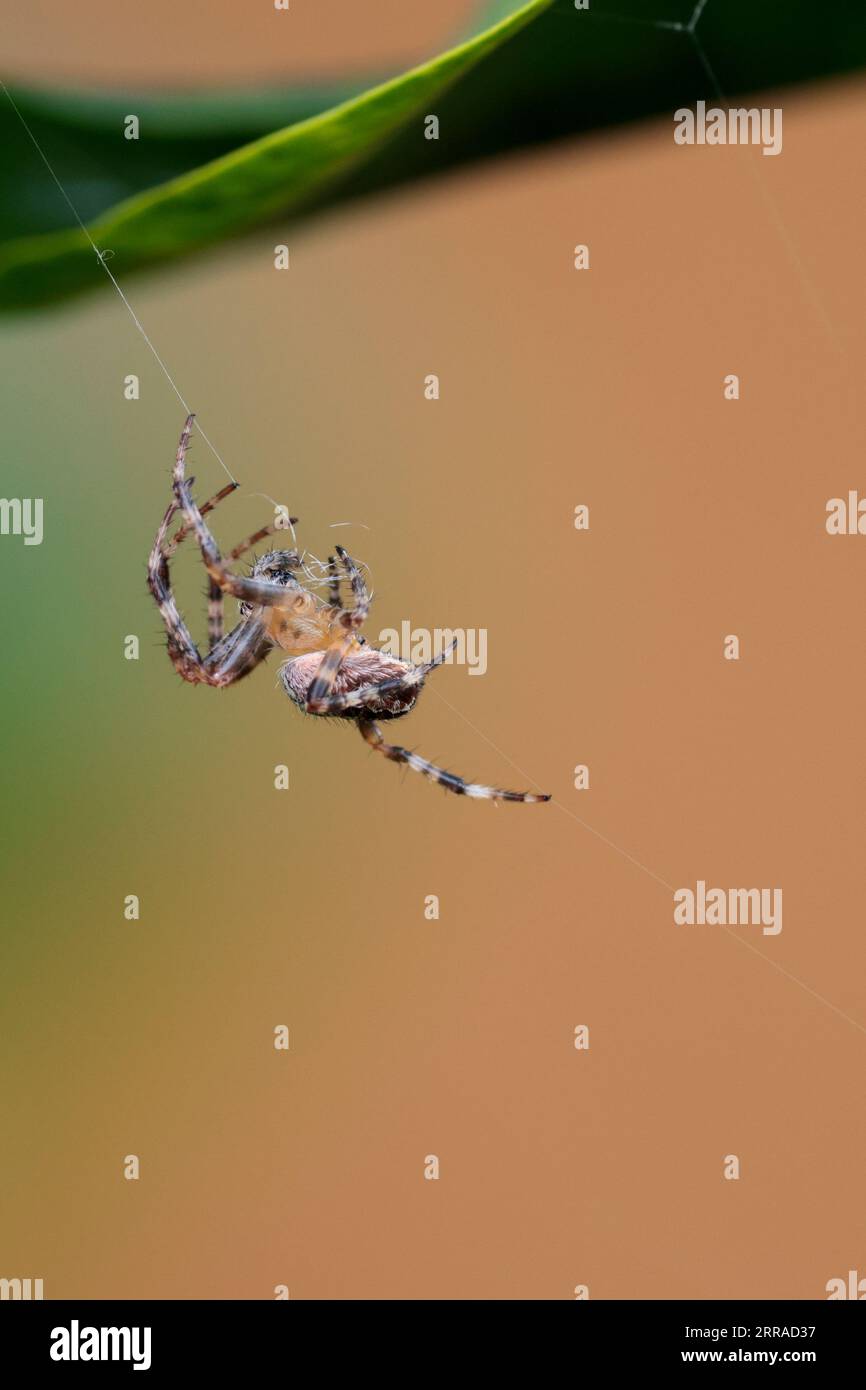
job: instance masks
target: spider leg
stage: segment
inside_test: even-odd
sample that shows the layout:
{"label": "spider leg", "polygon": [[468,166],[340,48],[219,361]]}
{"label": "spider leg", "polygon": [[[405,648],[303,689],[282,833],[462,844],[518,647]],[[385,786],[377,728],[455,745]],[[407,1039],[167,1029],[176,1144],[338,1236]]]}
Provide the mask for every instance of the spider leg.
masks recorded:
{"label": "spider leg", "polygon": [[[361,602],[367,601],[369,597],[362,577],[355,563],[342,548],[337,547],[342,565],[351,584],[356,606]],[[341,593],[341,576],[336,557],[332,554],[328,559],[329,589],[329,604],[336,613],[342,612]]]}
{"label": "spider leg", "polygon": [[335,556],[331,555],[328,559],[329,589],[329,603],[332,609],[339,611],[341,607],[340,575],[337,565]]}
{"label": "spider leg", "polygon": [[183,513],[186,525],[195,535],[209,575],[222,592],[257,605],[276,607],[291,607],[295,596],[291,588],[267,581],[250,579],[233,574],[223,559],[215,539],[203,519],[201,511],[191,497],[188,481],[185,477],[185,459],[194,417],[192,413],[187,419],[180,439],[173,475],[173,485],[177,504]]}
{"label": "spider leg", "polygon": [[[237,489],[241,485],[236,482],[229,482],[199,508],[203,516],[215,509],[218,504]],[[184,523],[175,533],[165,547],[166,554],[171,557],[180,543],[191,533],[191,528]],[[194,479],[189,479],[190,485]]]}
{"label": "spider leg", "polygon": [[[209,576],[208,603],[208,621],[209,653],[213,653],[223,639],[224,623],[224,598],[223,591],[215,580]],[[237,560],[257,543],[284,528],[273,523],[259,529],[233,548],[229,555],[229,560]],[[239,484],[233,482],[226,485],[199,508],[202,516],[213,510],[219,502],[236,490]],[[167,556],[172,556],[178,547],[192,532],[193,528],[185,523],[175,534],[164,548]],[[291,527],[297,523],[298,517],[289,518]]]}
{"label": "spider leg", "polygon": [[343,547],[336,546],[337,553],[351,585],[355,607],[355,610],[364,610],[357,626],[365,621],[370,603],[370,596],[362,575],[356,563]]}
{"label": "spider leg", "polygon": [[[274,522],[259,529],[233,548],[228,557],[232,561],[239,558],[261,540],[273,535],[286,528]],[[198,509],[202,517],[214,510],[217,505],[241,485],[236,482],[230,482],[221,489]],[[164,546],[165,554],[171,558],[179,544],[192,533],[193,528],[185,523]],[[293,528],[298,522],[298,517],[289,517],[289,526]],[[190,478],[186,481],[191,485],[195,479]]]}
{"label": "spider leg", "polygon": [[[224,593],[217,581],[209,574],[208,603],[209,656],[214,654],[222,641],[224,629]],[[230,561],[238,559],[261,540],[277,532],[278,528],[274,523],[259,529],[236,546],[229,554]],[[295,524],[299,518],[291,518],[291,525]],[[201,510],[203,515],[207,508],[206,504]]]}
{"label": "spider leg", "polygon": [[171,502],[158,531],[149,557],[147,574],[148,586],[157,604],[166,630],[170,659],[180,675],[191,683],[201,683],[217,686],[227,686],[247,674],[267,656],[272,645],[265,635],[263,625],[253,617],[245,618],[225,637],[218,640],[204,661],[179,612],[170,586],[169,557],[164,546],[165,538],[177,508],[177,502]]}
{"label": "spider leg", "polygon": [[[209,653],[212,653],[223,637],[224,625],[224,606],[222,592],[213,580],[209,578],[208,599],[208,625]],[[234,492],[240,485],[233,481],[224,486],[201,506],[201,514],[204,515],[213,510],[223,500]],[[191,528],[185,523],[163,547],[166,558],[173,557],[178,547],[191,533]]]}
{"label": "spider leg", "polygon": [[339,714],[349,709],[364,709],[375,708],[380,702],[383,695],[407,692],[419,689],[430,672],[445,662],[456,645],[456,637],[451,644],[430,661],[411,668],[403,675],[362,686],[353,691],[323,696],[316,699],[313,709],[313,691],[316,681],[311,684],[305,707],[309,713],[329,715]]}
{"label": "spider leg", "polygon": [[382,732],[374,721],[362,717],[358,722],[359,731],[370,747],[392,761],[404,764],[454,793],[474,798],[534,803],[550,801],[549,795],[505,790],[467,782],[463,779],[429,762],[421,756],[402,747],[385,742]]}
{"label": "spider leg", "polygon": [[[238,559],[260,541],[276,534],[286,528],[272,523],[259,529],[237,545],[229,553],[228,560],[233,561]],[[288,518],[293,527],[298,521],[297,517]]]}
{"label": "spider leg", "polygon": [[208,597],[207,618],[209,655],[213,653],[223,639],[224,633],[224,599],[223,592],[213,578],[209,577],[208,582]]}
{"label": "spider leg", "polygon": [[[342,547],[336,547],[338,555],[351,585],[355,610],[361,609],[363,614],[359,622],[365,621],[369,608],[371,598],[361,573],[356,563]],[[331,590],[332,604],[337,614],[342,612],[340,597],[340,580],[334,557],[329,557],[329,569],[332,573]],[[362,645],[366,644],[367,639],[356,630],[356,640]],[[336,588],[336,603],[333,602],[334,585]]]}
{"label": "spider leg", "polygon": [[[186,681],[221,686],[233,683],[251,670],[268,655],[272,644],[266,639],[262,624],[251,617],[240,622],[226,638],[222,637],[221,592],[211,579],[211,603],[218,594],[220,605],[216,632],[212,607],[208,613],[212,648],[204,661],[178,609],[170,585],[170,559],[178,545],[194,528],[182,528],[168,543],[166,539],[173,517],[182,508],[176,498],[168,508],[156,535],[148,561],[147,576],[148,587],[159,609],[166,630],[170,659],[178,672]],[[222,489],[204,507],[211,509],[235,488],[233,484]]]}
{"label": "spider leg", "polygon": [[325,713],[343,658],[355,642],[359,640],[358,633],[369,612],[370,598],[362,577],[354,561],[342,547],[337,546],[336,550],[350,580],[356,605],[352,610],[340,609],[336,616],[337,621],[343,629],[342,634],[326,649],[325,654],[308,692],[305,708],[310,713]]}
{"label": "spider leg", "polygon": [[177,503],[172,501],[157,532],[147,565],[147,579],[148,587],[158,607],[166,632],[170,658],[178,673],[185,679],[194,683],[201,678],[202,662],[196,645],[178,610],[170,585],[169,560],[163,549],[166,534],[177,509]]}
{"label": "spider leg", "polygon": [[228,635],[219,639],[203,662],[203,668],[207,674],[209,683],[218,687],[224,687],[234,683],[254,670],[269,654],[274,647],[261,621],[252,614],[238,622]]}

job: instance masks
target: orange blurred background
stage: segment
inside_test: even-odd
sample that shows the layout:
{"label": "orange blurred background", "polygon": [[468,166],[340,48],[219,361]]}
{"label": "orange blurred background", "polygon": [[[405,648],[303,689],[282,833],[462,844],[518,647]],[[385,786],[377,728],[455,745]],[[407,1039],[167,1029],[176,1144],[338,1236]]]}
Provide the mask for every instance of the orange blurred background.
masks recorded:
{"label": "orange blurred background", "polygon": [[[668,120],[488,165],[334,214],[291,233],[292,271],[274,273],[272,228],[223,253],[132,285],[131,302],[244,490],[216,513],[215,531],[228,546],[271,515],[266,493],[300,514],[299,539],[320,556],[339,539],[369,564],[376,595],[369,633],[401,624],[487,629],[489,671],[439,670],[399,738],[466,777],[553,792],[550,806],[496,806],[456,799],[368,753],[352,730],[301,718],[275,686],[276,662],[226,693],[184,686],[172,672],[143,576],[184,414],[109,288],[85,303],[6,326],[3,349],[8,494],[45,496],[45,544],[0,551],[14,614],[4,718],[14,735],[4,760],[14,812],[7,843],[0,1276],[43,1277],[47,1298],[270,1298],[279,1283],[300,1299],[567,1299],[584,1283],[593,1298],[823,1298],[827,1280],[864,1266],[862,1070],[866,1041],[860,852],[863,733],[862,539],[826,535],[825,502],[859,483],[864,299],[858,169],[866,124],[860,80],[761,99],[785,109],[784,156],[770,161],[753,148],[676,148]],[[441,43],[469,8],[378,6],[389,40],[351,5],[301,9],[292,52],[278,55],[216,4],[190,38],[192,7],[149,6],[147,45],[131,11],[91,2],[84,9],[112,40],[85,51],[80,12],[49,10],[58,43],[45,52],[48,6],[18,13],[12,62],[18,77],[110,79],[176,80],[185,40],[191,80],[344,64],[411,60]],[[724,886],[782,886],[784,930],[674,926],[671,890],[698,880]],[[192,553],[177,563],[180,604],[203,633],[202,571]],[[224,480],[201,442],[193,464],[202,497]],[[574,244],[590,245],[591,270],[573,270]],[[125,635],[141,636],[141,660],[123,660]],[[740,662],[722,659],[726,634],[740,636]],[[124,400],[123,378],[140,374],[141,400]],[[123,899],[140,895],[141,921],[124,921]],[[741,400],[723,400],[727,373],[740,375]],[[123,1180],[128,1153],[140,1155],[141,1180]],[[441,400],[424,400],[427,373],[440,375]],[[276,1025],[289,1025],[289,1053],[273,1050]],[[590,766],[590,790],[573,789],[575,765]],[[741,1180],[723,1180],[727,1154],[739,1155]],[[591,508],[588,533],[572,526],[579,503]],[[590,1027],[589,1051],[574,1050],[576,1025]],[[273,789],[279,763],[290,766],[290,790]],[[423,1179],[428,1154],[442,1164],[438,1183]],[[440,896],[439,921],[423,916],[428,894]]]}

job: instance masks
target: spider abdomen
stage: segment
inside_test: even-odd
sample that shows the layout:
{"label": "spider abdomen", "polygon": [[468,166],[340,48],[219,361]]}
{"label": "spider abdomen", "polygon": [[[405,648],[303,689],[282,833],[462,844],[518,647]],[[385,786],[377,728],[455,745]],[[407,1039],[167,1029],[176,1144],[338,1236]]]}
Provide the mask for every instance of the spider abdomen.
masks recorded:
{"label": "spider abdomen", "polygon": [[[387,681],[404,679],[413,669],[410,664],[366,646],[360,647],[344,657],[333,685],[335,695],[349,695],[364,688]],[[279,675],[287,694],[299,707],[304,708],[308,694],[325,654],[322,650],[294,657],[280,668]],[[421,683],[408,689],[403,688],[382,692],[374,708],[367,707],[367,712],[380,718],[397,717],[408,712],[414,706]],[[346,718],[357,717],[358,708],[349,707],[339,713]]]}

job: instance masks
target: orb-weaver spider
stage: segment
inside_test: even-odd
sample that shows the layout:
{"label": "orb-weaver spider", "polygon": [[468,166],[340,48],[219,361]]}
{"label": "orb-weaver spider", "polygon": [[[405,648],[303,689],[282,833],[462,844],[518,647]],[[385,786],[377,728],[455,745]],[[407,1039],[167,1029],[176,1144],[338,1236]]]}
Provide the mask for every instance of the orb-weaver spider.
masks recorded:
{"label": "orb-weaver spider", "polygon": [[[311,578],[297,550],[271,550],[253,564],[249,576],[236,575],[229,565],[280,528],[275,524],[261,528],[223,557],[203,517],[239,486],[232,481],[201,507],[193,501],[184,465],[195,416],[189,414],[182,432],[173,473],[173,499],[158,530],[148,563],[148,587],[158,606],[166,630],[169,656],[178,674],[187,682],[225,688],[248,674],[277,647],[288,655],[278,675],[287,694],[304,713],[353,719],[366,742],[385,757],[421,773],[452,792],[470,797],[530,803],[550,800],[548,795],[509,791],[468,782],[404,748],[386,743],[376,721],[401,717],[412,709],[428,674],[446,659],[450,647],[419,666],[370,647],[360,632],[371,602],[359,566],[341,546],[327,564],[327,601],[301,583],[299,576]],[[202,658],[176,604],[170,585],[169,562],[179,544],[189,535],[196,537],[209,578],[208,653]],[[228,634],[223,634],[225,594],[238,598],[241,620]],[[343,577],[352,589],[353,607],[343,608],[340,588]],[[177,513],[184,521],[169,540],[169,528]]]}

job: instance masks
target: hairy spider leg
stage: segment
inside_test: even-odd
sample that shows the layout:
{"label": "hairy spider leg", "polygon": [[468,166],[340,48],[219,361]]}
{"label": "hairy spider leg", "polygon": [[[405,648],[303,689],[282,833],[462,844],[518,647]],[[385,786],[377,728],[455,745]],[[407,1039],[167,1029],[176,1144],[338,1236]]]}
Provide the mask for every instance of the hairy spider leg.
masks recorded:
{"label": "hairy spider leg", "polygon": [[[208,621],[209,651],[213,651],[222,639],[224,628],[224,596],[222,590],[213,578],[208,576]],[[254,532],[231,550],[228,557],[230,561],[239,559],[258,542],[285,529],[274,522]],[[202,517],[211,511],[240,485],[230,482],[199,508]],[[193,531],[193,527],[183,524],[164,548],[166,556],[173,556],[177,548]],[[289,517],[289,525],[293,527],[298,523],[298,517]],[[190,478],[187,483],[191,486],[194,479]]]}
{"label": "hairy spider leg", "polygon": [[[351,585],[355,607],[366,603],[369,609],[370,597],[357,566],[342,548],[338,547],[341,564]],[[328,602],[335,619],[339,620],[339,616],[343,611],[341,593],[342,576],[335,556],[331,554],[328,558],[328,573],[329,579]],[[366,639],[356,631],[355,636],[359,644],[366,645]]]}
{"label": "hairy spider leg", "polygon": [[219,687],[229,686],[250,673],[265,660],[273,649],[273,644],[267,631],[260,618],[253,613],[239,621],[229,633],[223,637],[208,655],[204,663],[210,684]]}
{"label": "hairy spider leg", "polygon": [[343,629],[342,633],[327,649],[314,679],[307,694],[305,709],[311,713],[324,713],[344,657],[360,640],[358,634],[369,612],[370,598],[362,577],[355,563],[342,546],[337,546],[336,550],[350,581],[355,601],[353,610],[340,609],[336,617]]}
{"label": "hairy spider leg", "polygon": [[200,683],[220,687],[230,685],[254,669],[270,652],[272,645],[261,622],[252,615],[240,621],[226,637],[220,638],[204,660],[179,612],[170,585],[169,555],[164,545],[166,534],[178,506],[175,500],[167,510],[154,542],[148,563],[148,587],[157,604],[166,631],[170,658],[177,672],[190,683]]}
{"label": "hairy spider leg", "polygon": [[[276,535],[286,527],[276,523],[272,523],[261,528],[249,536],[232,549],[229,553],[228,559],[233,561],[238,559],[255,545],[267,538]],[[297,525],[298,517],[289,517],[290,526]]]}
{"label": "hairy spider leg", "polygon": [[[360,603],[366,603],[368,609],[373,597],[368,592],[365,584],[355,562],[351,560],[346,551],[337,546],[344,567],[350,580],[356,608]],[[367,638],[356,631],[357,642],[362,645],[367,645]]]}
{"label": "hairy spider leg", "polygon": [[[209,651],[211,653],[221,640],[224,632],[224,609],[222,592],[210,576],[208,582],[208,608],[207,612]],[[225,485],[201,506],[200,511],[203,516],[214,510],[219,503],[234,492],[241,485],[234,480]],[[164,548],[166,557],[173,557],[178,547],[191,532],[191,528],[184,523],[177,531]],[[190,486],[194,480],[189,478]]]}
{"label": "hairy spider leg", "polygon": [[288,608],[293,607],[294,597],[292,590],[278,583],[262,580],[255,580],[233,574],[223,559],[216,541],[202,517],[202,513],[191,497],[188,481],[185,477],[185,458],[195,415],[191,414],[187,419],[179,443],[173,475],[173,485],[177,502],[183,513],[186,524],[195,534],[208,573],[222,591],[253,604],[265,607]]}
{"label": "hairy spider leg", "polygon": [[[223,634],[224,610],[224,592],[213,577],[209,575],[208,615],[209,623],[210,649],[213,650]],[[234,561],[240,558],[258,542],[276,533],[280,529],[273,523],[260,528],[232,549],[229,554],[229,560]],[[298,517],[291,517],[289,523],[293,526],[298,522]]]}
{"label": "hairy spider leg", "polygon": [[[219,503],[234,492],[241,485],[236,482],[231,482],[222,488],[201,506],[200,511],[203,516],[214,510]],[[184,523],[165,546],[165,553],[172,558],[177,547],[191,532],[191,528]],[[195,480],[190,477],[189,481],[190,487]]]}
{"label": "hairy spider leg", "polygon": [[168,529],[177,509],[177,504],[174,500],[167,510],[157,533],[148,559],[147,572],[148,587],[158,607],[166,632],[170,659],[178,672],[185,679],[195,681],[199,677],[194,673],[201,670],[201,658],[196,645],[178,610],[170,585],[169,559],[163,548]]}
{"label": "hairy spider leg", "polygon": [[328,557],[329,592],[329,603],[332,609],[339,611],[341,604],[341,577],[337,565],[335,556],[332,555]]}
{"label": "hairy spider leg", "polygon": [[[209,571],[210,587],[209,618],[210,650],[204,661],[180,613],[170,587],[169,557],[188,534],[199,534],[200,526],[216,547],[201,519],[202,512],[188,495],[189,482],[182,475],[194,415],[186,420],[174,472],[175,498],[165,514],[148,561],[148,587],[157,604],[166,630],[170,657],[178,673],[187,681],[221,687],[231,684],[250,672],[269,654],[272,644],[263,624],[255,612],[242,619],[226,637],[222,635],[222,588]],[[272,605],[285,594],[283,586],[257,583],[251,596],[254,602]],[[166,535],[173,517],[179,510],[185,515],[186,523],[166,546]],[[235,488],[226,486],[205,505],[210,510]],[[214,612],[218,600],[219,612]]]}
{"label": "hairy spider leg", "polygon": [[551,799],[549,795],[510,791],[474,783],[468,783],[462,778],[431,763],[417,754],[397,745],[388,744],[374,720],[363,718],[358,721],[359,731],[369,746],[393,762],[404,764],[454,793],[472,798],[531,803],[545,802]]}
{"label": "hairy spider leg", "polygon": [[337,553],[351,585],[355,610],[364,609],[361,623],[365,620],[368,612],[371,598],[357,564],[343,547],[335,546]]}

